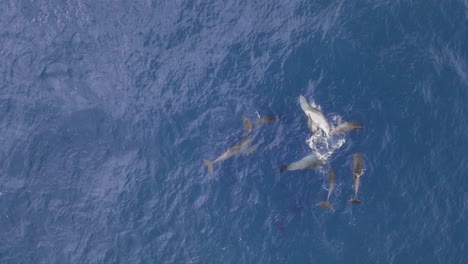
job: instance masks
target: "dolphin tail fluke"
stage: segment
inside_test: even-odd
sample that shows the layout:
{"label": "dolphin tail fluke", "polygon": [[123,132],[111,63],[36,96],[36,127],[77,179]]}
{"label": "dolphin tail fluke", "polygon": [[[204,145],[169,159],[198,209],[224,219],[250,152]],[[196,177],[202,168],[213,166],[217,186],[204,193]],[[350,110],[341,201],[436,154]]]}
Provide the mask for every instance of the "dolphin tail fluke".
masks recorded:
{"label": "dolphin tail fluke", "polygon": [[287,165],[282,165],[280,169],[279,170],[280,173],[285,172],[283,171],[287,170],[288,166],[287,168]]}
{"label": "dolphin tail fluke", "polygon": [[334,207],[328,202],[330,201],[322,201],[316,204],[316,206],[318,206],[330,209],[333,213],[335,211]]}
{"label": "dolphin tail fluke", "polygon": [[214,174],[213,173],[213,162],[212,162],[208,160],[203,160],[204,163],[207,167],[210,175]]}
{"label": "dolphin tail fluke", "polygon": [[351,198],[348,202],[348,203],[357,204],[361,204],[362,202],[362,201],[356,198],[352,199]]}
{"label": "dolphin tail fluke", "polygon": [[244,127],[244,129],[248,132],[246,133],[250,133],[252,130],[253,126],[253,122],[249,120],[250,119],[243,117],[245,118],[242,118],[243,123]]}

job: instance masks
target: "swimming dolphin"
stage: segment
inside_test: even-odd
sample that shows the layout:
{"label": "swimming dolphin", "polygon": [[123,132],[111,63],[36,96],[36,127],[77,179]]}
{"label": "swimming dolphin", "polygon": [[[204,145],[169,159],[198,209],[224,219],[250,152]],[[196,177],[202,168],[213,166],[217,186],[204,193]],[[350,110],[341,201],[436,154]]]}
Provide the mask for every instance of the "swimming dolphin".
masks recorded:
{"label": "swimming dolphin", "polygon": [[334,207],[330,204],[329,199],[331,195],[335,188],[335,176],[334,172],[330,169],[328,173],[329,188],[327,198],[325,201],[322,201],[316,204],[318,206],[324,207],[329,209],[333,212],[335,211]]}
{"label": "swimming dolphin", "polygon": [[315,123],[307,116],[306,115],[307,123],[308,127],[311,133],[312,132],[314,135],[318,130],[319,128],[316,123]]}
{"label": "swimming dolphin", "polygon": [[255,125],[260,125],[276,121],[278,117],[274,116],[262,116],[264,117],[259,117],[259,118],[253,121],[249,120],[249,119],[244,117],[242,120],[243,120],[244,128],[248,134],[249,133],[250,133]]}
{"label": "swimming dolphin", "polygon": [[210,176],[213,172],[213,166],[214,164],[225,160],[237,154],[242,153],[248,155],[255,151],[257,149],[258,145],[258,144],[255,145],[251,147],[249,147],[252,142],[253,138],[251,137],[244,137],[234,145],[226,150],[226,151],[213,161],[206,160],[202,160],[207,167],[210,174]]}
{"label": "swimming dolphin", "polygon": [[360,177],[363,175],[364,171],[363,162],[361,153],[356,153],[354,156],[353,166],[354,166],[353,172],[354,188],[354,197],[348,201],[348,203],[361,204],[362,202],[357,198],[360,185]]}
{"label": "swimming dolphin", "polygon": [[317,128],[319,128],[325,133],[328,138],[330,134],[330,126],[327,120],[321,111],[320,107],[315,105],[314,103],[308,103],[304,96],[301,95],[299,99],[301,108],[302,108],[308,119],[308,124],[309,128],[312,132],[316,132]]}
{"label": "swimming dolphin", "polygon": [[356,122],[343,122],[345,123],[340,123],[339,125],[332,129],[332,130],[330,133],[330,134],[343,133],[351,132],[352,131],[363,128],[364,127],[360,124]]}
{"label": "swimming dolphin", "polygon": [[286,170],[292,171],[293,170],[310,169],[314,169],[320,166],[324,165],[324,162],[318,158],[315,154],[312,154],[305,157],[298,161],[294,162],[289,165],[282,165],[282,166],[279,171],[281,173],[285,171]]}

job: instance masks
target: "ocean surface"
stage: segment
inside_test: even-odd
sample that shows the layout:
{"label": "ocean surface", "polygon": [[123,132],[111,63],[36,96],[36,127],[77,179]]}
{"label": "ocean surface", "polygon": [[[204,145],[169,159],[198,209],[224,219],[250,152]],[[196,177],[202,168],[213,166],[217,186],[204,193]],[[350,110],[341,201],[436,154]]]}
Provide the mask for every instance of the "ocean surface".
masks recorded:
{"label": "ocean surface", "polygon": [[[0,263],[401,263],[468,263],[468,17],[468,0],[365,1],[247,0],[202,1],[164,0],[110,1],[6,0],[0,2]],[[328,119],[360,122],[365,128],[341,135],[342,144],[329,154],[327,166],[314,169],[279,172],[279,168],[314,153],[307,141],[312,136],[299,103],[300,94],[319,105]],[[254,148],[215,164],[211,175],[202,160],[213,161],[245,135],[242,118],[277,115],[278,121],[255,126],[250,134]],[[346,203],[353,195],[353,155],[359,151],[363,156],[365,169],[359,191],[360,205]],[[330,198],[336,212],[314,205],[328,196],[327,168],[335,170],[337,186]]]}

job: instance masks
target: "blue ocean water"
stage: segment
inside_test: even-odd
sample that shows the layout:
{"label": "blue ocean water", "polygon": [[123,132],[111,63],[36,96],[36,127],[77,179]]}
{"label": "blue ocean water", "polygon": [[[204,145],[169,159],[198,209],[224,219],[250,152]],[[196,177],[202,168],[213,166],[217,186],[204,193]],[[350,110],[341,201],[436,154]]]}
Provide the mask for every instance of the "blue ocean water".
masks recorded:
{"label": "blue ocean water", "polygon": [[[0,193],[0,263],[468,263],[468,105],[468,0],[427,1],[304,1],[183,1],[8,1],[0,1]],[[345,120],[361,122],[366,128],[346,134],[346,143],[329,158],[338,185],[330,200],[337,211],[333,213],[314,204],[326,198],[328,185],[325,173],[318,170],[287,171],[279,175],[278,168],[312,153],[306,141],[310,134],[297,98],[302,94],[319,104],[326,115],[340,115]],[[248,155],[238,155],[215,165],[211,176],[201,160],[214,160],[243,136],[242,116],[254,120],[258,115],[279,115],[278,122],[254,127],[256,151]],[[364,204],[352,206],[346,202],[353,196],[352,161],[355,152],[363,153],[365,168],[359,195]]]}

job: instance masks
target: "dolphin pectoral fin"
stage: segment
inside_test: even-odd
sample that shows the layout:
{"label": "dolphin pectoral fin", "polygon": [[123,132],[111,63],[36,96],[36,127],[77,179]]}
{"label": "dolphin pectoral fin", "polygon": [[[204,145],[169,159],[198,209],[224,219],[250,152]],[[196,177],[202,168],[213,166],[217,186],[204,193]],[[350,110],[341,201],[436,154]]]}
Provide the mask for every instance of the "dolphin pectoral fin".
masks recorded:
{"label": "dolphin pectoral fin", "polygon": [[352,200],[351,198],[348,202],[348,203],[357,204],[362,204],[362,201],[358,200],[360,199],[354,198]]}
{"label": "dolphin pectoral fin", "polygon": [[244,127],[244,129],[248,132],[246,133],[250,133],[252,130],[253,126],[253,122],[249,120],[250,119],[243,117],[245,118],[242,118],[243,123]]}
{"label": "dolphin pectoral fin", "polygon": [[328,202],[330,201],[322,201],[316,204],[316,206],[318,206],[330,209],[333,213],[335,211],[334,207]]}
{"label": "dolphin pectoral fin", "polygon": [[280,169],[279,170],[280,173],[285,172],[283,171],[287,170],[288,166],[286,165],[282,165]]}
{"label": "dolphin pectoral fin", "polygon": [[213,163],[211,161],[207,160],[203,160],[204,164],[207,166],[209,174],[212,175],[213,173]]}

